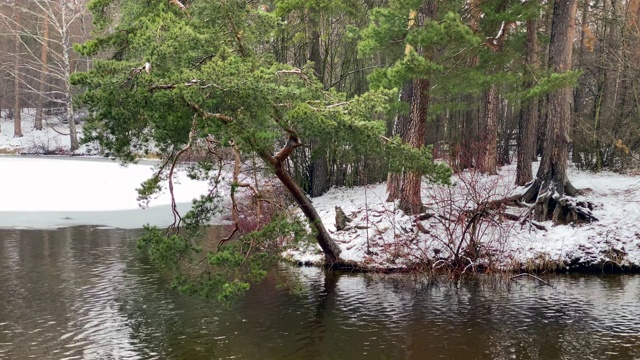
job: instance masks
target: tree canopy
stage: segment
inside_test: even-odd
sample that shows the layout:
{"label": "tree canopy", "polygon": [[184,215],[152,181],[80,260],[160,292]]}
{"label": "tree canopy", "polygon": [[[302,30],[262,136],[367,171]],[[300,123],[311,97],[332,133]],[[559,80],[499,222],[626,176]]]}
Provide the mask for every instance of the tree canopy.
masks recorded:
{"label": "tree canopy", "polygon": [[[124,161],[133,161],[142,154],[153,153],[164,159],[156,175],[140,188],[141,199],[160,189],[163,178],[170,180],[175,166],[185,152],[198,144],[214,143],[235,153],[237,157],[254,155],[268,167],[284,185],[306,216],[313,234],[323,249],[329,263],[340,263],[339,252],[308,200],[286,170],[287,158],[295,151],[304,151],[306,138],[332,139],[344,156],[373,156],[384,159],[389,170],[402,167],[421,172],[434,181],[447,182],[450,172],[448,166],[434,163],[428,148],[414,149],[384,136],[386,116],[397,90],[378,90],[349,98],[345,94],[325,89],[315,76],[310,66],[297,68],[278,62],[268,48],[278,30],[279,18],[250,2],[234,0],[224,1],[193,0],[184,4],[178,1],[93,0],[90,4],[100,36],[75,48],[86,56],[109,55],[109,60],[95,60],[91,71],[76,74],[72,81],[86,90],[80,100],[89,108],[91,115],[85,127],[85,141],[96,141]],[[283,251],[272,242],[286,237],[301,238],[305,227],[277,216],[275,225],[262,229],[260,236],[248,234],[235,243],[230,243],[198,257],[199,246],[193,239],[204,235],[203,229],[212,213],[220,209],[215,206],[217,182],[212,181],[212,191],[196,202],[191,213],[178,219],[175,225],[186,224],[187,232],[149,230],[144,239],[155,259],[175,268],[182,267],[189,258],[198,264],[197,289],[227,295],[246,288],[247,283],[263,275],[263,253],[274,254]],[[201,177],[215,179],[212,156],[205,155],[193,166]],[[239,267],[248,266],[247,271],[221,271],[224,266]],[[240,184],[235,177],[231,185],[232,193]],[[189,288],[195,283],[181,280],[182,287]]]}

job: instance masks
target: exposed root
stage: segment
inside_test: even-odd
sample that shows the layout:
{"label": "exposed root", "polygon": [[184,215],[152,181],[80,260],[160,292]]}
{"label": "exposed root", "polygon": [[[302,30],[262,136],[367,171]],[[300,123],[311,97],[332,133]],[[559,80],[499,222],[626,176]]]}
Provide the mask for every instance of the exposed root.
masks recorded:
{"label": "exposed root", "polygon": [[[536,179],[529,186],[523,194],[513,196],[503,200],[503,202],[514,201],[514,200],[526,203],[533,203],[530,209],[519,218],[523,221],[529,220],[537,228],[541,225],[532,221],[541,222],[550,220],[556,225],[589,223],[594,222],[599,220],[593,214],[594,204],[588,201],[576,201],[575,196],[587,193],[591,189],[576,189],[568,180],[561,188],[559,192],[554,185],[549,183],[545,184]],[[514,220],[513,216],[507,218]]]}

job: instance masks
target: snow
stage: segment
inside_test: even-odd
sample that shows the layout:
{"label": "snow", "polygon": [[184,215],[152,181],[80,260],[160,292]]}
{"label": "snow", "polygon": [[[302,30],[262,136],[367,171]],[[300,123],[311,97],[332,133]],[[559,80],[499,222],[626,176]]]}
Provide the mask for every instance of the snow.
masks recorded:
{"label": "snow", "polygon": [[[423,184],[423,201],[431,218],[408,216],[398,209],[396,202],[386,202],[386,185],[378,184],[355,188],[335,188],[313,201],[327,229],[342,250],[341,257],[375,268],[399,268],[425,264],[437,267],[450,263],[463,236],[469,237],[466,216],[482,202],[499,199],[525,190],[514,186],[515,164],[502,168],[498,176],[488,176],[472,172],[465,172],[454,177],[455,186],[449,187]],[[166,191],[151,201],[148,208],[143,209],[138,205],[136,188],[153,173],[154,161],[124,167],[115,162],[97,158],[39,158],[3,156],[0,162],[0,228],[50,228],[80,225],[91,225],[124,228],[138,228],[145,224],[167,226],[173,222],[169,195]],[[475,262],[463,253],[459,254],[471,270],[478,264],[503,269],[607,265],[640,267],[640,179],[636,176],[606,172],[595,174],[570,168],[569,177],[576,187],[591,190],[574,200],[594,202],[593,215],[600,220],[591,224],[555,226],[549,222],[538,224],[545,229],[537,228],[527,221],[514,221],[501,218],[481,221],[473,233],[478,237],[483,255]],[[49,127],[42,131],[33,131],[34,109],[23,109],[23,138],[13,138],[13,123],[5,119],[0,122],[0,154],[32,153],[69,149],[68,136],[59,135]],[[182,172],[176,177],[175,192],[178,209],[183,213],[189,209],[191,200],[208,191],[208,182],[190,180]],[[284,256],[301,263],[321,263],[323,256],[318,244],[307,244],[286,252]],[[340,206],[353,220],[345,230],[337,231],[335,227],[335,206]],[[74,152],[82,155],[95,154],[98,148],[90,144]],[[526,216],[527,208],[509,208],[505,211],[513,216]],[[51,118],[48,123],[56,126],[56,120]]]}
{"label": "snow", "polygon": [[[98,225],[122,228],[138,228],[147,223],[158,226],[167,226],[173,222],[170,194],[166,190],[151,201],[148,208],[143,209],[138,205],[136,188],[153,174],[153,163],[123,166],[115,162],[93,158],[38,158],[5,156],[0,159],[0,228],[52,228],[79,225]],[[176,178],[174,191],[179,209],[184,212],[190,208],[191,200],[207,191],[208,182],[189,180],[184,173],[179,173]]]}
{"label": "snow", "polygon": [[[427,205],[427,212],[436,215],[428,219],[419,219],[414,216],[408,216],[396,208],[396,202],[386,202],[385,183],[352,189],[335,188],[313,201],[328,231],[340,246],[342,259],[356,261],[374,268],[404,267],[422,263],[430,263],[439,266],[451,261],[466,224],[463,210],[472,210],[482,201],[498,199],[525,191],[514,185],[515,165],[503,167],[498,177],[466,172],[453,177],[456,186],[450,187],[423,184],[423,203]],[[485,252],[480,264],[502,269],[554,267],[608,265],[640,266],[640,181],[638,177],[605,172],[597,174],[570,168],[569,176],[576,188],[591,189],[585,195],[577,197],[576,201],[589,200],[596,205],[592,214],[600,220],[590,224],[554,226],[551,222],[541,223],[547,231],[538,229],[528,223],[503,219],[481,222],[476,233]],[[286,252],[285,256],[303,263],[319,263],[323,257],[317,245]],[[340,206],[348,216],[354,219],[344,231],[335,231],[335,206]],[[508,208],[509,213],[521,214],[528,209]],[[478,264],[463,256],[472,268]]]}
{"label": "snow", "polygon": [[[65,154],[69,153],[70,145],[70,141],[68,125],[61,123],[60,118],[53,116],[47,116],[43,125],[43,130],[35,130],[34,125],[36,108],[24,108],[21,112],[21,123],[22,137],[14,137],[14,121],[6,118],[7,110],[5,109],[0,110],[0,154]],[[84,144],[77,150],[73,152],[76,155],[95,155],[99,152],[96,144]],[[76,125],[78,138],[82,139],[82,124]]]}

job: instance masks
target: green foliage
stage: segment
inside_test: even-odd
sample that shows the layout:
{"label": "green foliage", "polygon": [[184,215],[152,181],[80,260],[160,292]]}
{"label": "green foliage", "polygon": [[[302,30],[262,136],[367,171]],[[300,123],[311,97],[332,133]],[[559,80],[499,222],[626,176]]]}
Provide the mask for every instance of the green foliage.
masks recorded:
{"label": "green foliage", "polygon": [[444,163],[438,162],[434,162],[432,156],[432,146],[423,147],[418,150],[408,145],[401,142],[399,138],[394,138],[387,147],[387,156],[390,160],[389,168],[390,172],[396,173],[417,172],[423,173],[430,182],[446,185],[450,185],[450,178],[452,174],[452,169]]}
{"label": "green foliage", "polygon": [[540,80],[536,85],[524,92],[522,98],[527,99],[537,98],[550,93],[555,90],[575,85],[582,72],[581,70],[574,70],[563,73],[552,73],[540,79]]}
{"label": "green foliage", "polygon": [[145,234],[139,240],[137,245],[139,249],[146,249],[149,256],[152,261],[161,268],[170,269],[179,269],[183,262],[189,259],[192,254],[200,250],[187,238],[177,234],[173,234],[168,236],[162,231],[155,227],[145,226]]}
{"label": "green foliage", "polygon": [[[370,25],[361,31],[360,51],[368,56],[383,55],[388,59],[390,66],[373,72],[369,77],[372,88],[401,88],[407,81],[417,78],[429,78],[431,83],[430,97],[435,100],[429,111],[431,115],[442,112],[477,108],[483,102],[484,94],[492,84],[500,85],[501,97],[517,101],[523,98],[522,90],[523,74],[530,76],[522,61],[524,50],[524,26],[519,27],[503,39],[502,50],[497,52],[488,45],[504,24],[524,21],[539,17],[543,8],[548,5],[538,2],[509,2],[494,0],[480,2],[480,16],[475,30],[470,27],[468,1],[437,2],[437,14],[419,27],[417,23],[409,24],[409,14],[422,6],[423,2],[403,0],[393,0],[372,12]],[[424,54],[419,56],[417,48]]]}
{"label": "green foliage", "polygon": [[[86,90],[79,99],[92,113],[84,127],[84,141],[97,141],[106,150],[128,163],[147,153],[155,153],[170,165],[186,145],[200,143],[213,139],[222,147],[234,144],[244,155],[253,154],[266,159],[291,134],[296,134],[303,142],[313,138],[319,148],[332,149],[332,156],[342,159],[376,159],[390,169],[400,165],[423,172],[436,181],[447,182],[448,170],[442,165],[434,164],[428,149],[413,149],[393,140],[386,144],[383,137],[386,127],[386,115],[394,101],[396,90],[382,88],[348,99],[345,94],[325,90],[308,65],[298,69],[279,63],[265,50],[281,25],[277,17],[243,0],[216,1],[190,0],[186,12],[164,0],[121,0],[117,2],[95,0],[90,4],[101,32],[96,39],[75,47],[82,54],[93,56],[106,52],[109,59],[95,60],[90,71],[74,75],[72,82]],[[261,280],[292,239],[310,239],[304,223],[280,217],[261,229],[208,251],[206,228],[213,214],[221,210],[212,184],[211,192],[194,201],[192,211],[177,219],[176,228],[163,231],[150,227],[139,243],[157,265],[178,273],[175,284],[182,291],[227,300],[246,290],[250,283]],[[168,166],[163,166],[156,175],[138,188],[139,200],[146,201],[158,191],[167,177]],[[215,167],[211,158],[205,157],[189,168],[190,177],[202,179],[210,177]],[[441,71],[432,64],[414,56],[405,62],[403,71],[411,73]],[[280,1],[278,11],[300,11],[307,5],[324,9],[328,2],[318,1],[310,5],[295,1]],[[418,35],[415,42],[441,41]],[[349,8],[352,4],[336,1],[332,3]],[[148,73],[144,66],[146,62],[152,64]]]}
{"label": "green foliage", "polygon": [[138,199],[137,197],[138,202],[142,202],[146,207],[151,199],[151,197],[162,189],[161,184],[161,180],[159,176],[153,176],[147,180],[142,183],[140,187],[136,189],[138,193]]}
{"label": "green foliage", "polygon": [[[222,245],[210,244],[203,232],[198,236],[189,233],[168,235],[154,227],[145,227],[146,233],[138,242],[138,247],[146,251],[153,263],[160,268],[174,271],[175,275],[173,284],[176,289],[187,294],[198,295],[206,297],[216,297],[219,301],[227,302],[247,291],[251,284],[259,282],[266,276],[269,269],[273,268],[279,259],[280,254],[287,246],[310,236],[306,229],[305,223],[298,219],[290,219],[284,216],[276,216],[273,220],[261,229],[247,234]],[[203,253],[200,247],[213,247],[213,249]],[[187,215],[184,222],[189,223],[193,216]]]}

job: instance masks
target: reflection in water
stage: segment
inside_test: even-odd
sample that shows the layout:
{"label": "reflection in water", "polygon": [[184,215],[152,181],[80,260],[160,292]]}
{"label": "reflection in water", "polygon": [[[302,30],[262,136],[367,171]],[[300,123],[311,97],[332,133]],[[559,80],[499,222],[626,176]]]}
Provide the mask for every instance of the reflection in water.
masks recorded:
{"label": "reflection in water", "polygon": [[295,295],[279,288],[274,276],[254,288],[229,309],[210,301],[185,297],[168,289],[169,277],[160,274],[135,251],[135,231],[97,229],[79,227],[50,231],[22,230],[0,230],[0,359],[216,359],[221,358],[276,359],[634,359],[640,356],[640,276],[562,276],[552,280],[556,288],[541,287],[524,279],[507,289],[502,285],[475,282],[441,285],[422,283],[408,276],[358,275],[327,273],[315,268],[285,268],[278,270],[300,279],[305,291]]}

